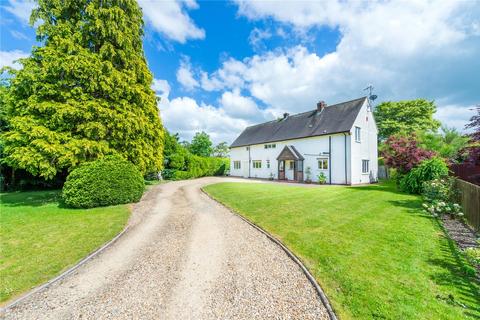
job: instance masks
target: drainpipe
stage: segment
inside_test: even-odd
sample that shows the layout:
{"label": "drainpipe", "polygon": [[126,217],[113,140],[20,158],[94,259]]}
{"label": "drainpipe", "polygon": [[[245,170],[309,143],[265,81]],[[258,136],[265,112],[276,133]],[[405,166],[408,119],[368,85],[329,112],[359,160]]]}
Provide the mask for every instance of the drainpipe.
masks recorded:
{"label": "drainpipe", "polygon": [[348,134],[344,133],[344,154],[345,160],[344,158],[345,174],[345,183],[347,186],[348,182],[347,165],[347,135]]}
{"label": "drainpipe", "polygon": [[329,184],[332,184],[331,177],[331,160],[332,156],[331,143],[331,136],[329,136],[329,167],[328,165],[329,169]]}
{"label": "drainpipe", "polygon": [[248,146],[248,154],[249,156],[248,167],[249,165],[248,170],[248,178],[251,178],[251,159],[250,150],[251,146]]}

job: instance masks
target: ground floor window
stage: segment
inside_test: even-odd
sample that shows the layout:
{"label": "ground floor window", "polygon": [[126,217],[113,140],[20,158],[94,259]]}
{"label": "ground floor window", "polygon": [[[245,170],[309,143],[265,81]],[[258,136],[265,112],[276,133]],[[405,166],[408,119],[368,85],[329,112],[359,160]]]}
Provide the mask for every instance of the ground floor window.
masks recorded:
{"label": "ground floor window", "polygon": [[329,169],[328,168],[328,159],[326,158],[322,158],[324,159],[318,159],[318,169],[325,170]]}
{"label": "ground floor window", "polygon": [[240,169],[241,167],[241,162],[239,161],[234,161],[234,169]]}
{"label": "ground floor window", "polygon": [[253,160],[253,168],[257,168],[257,169],[261,168],[261,164],[262,164],[261,160]]}
{"label": "ground floor window", "polygon": [[269,168],[270,168],[270,160],[266,160],[266,167]]}
{"label": "ground floor window", "polygon": [[362,160],[362,173],[369,173],[369,160]]}

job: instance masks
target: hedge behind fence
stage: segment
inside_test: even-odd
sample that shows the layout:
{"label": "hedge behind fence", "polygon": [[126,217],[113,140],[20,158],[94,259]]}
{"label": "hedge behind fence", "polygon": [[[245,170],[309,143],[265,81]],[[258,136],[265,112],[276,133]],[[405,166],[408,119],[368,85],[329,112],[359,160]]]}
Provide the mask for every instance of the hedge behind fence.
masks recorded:
{"label": "hedge behind fence", "polygon": [[189,154],[185,159],[185,165],[184,170],[166,169],[162,171],[162,175],[164,179],[180,180],[187,179],[202,177],[207,176],[220,176],[225,174],[229,169],[229,159],[224,158],[206,157],[202,157],[195,155]]}

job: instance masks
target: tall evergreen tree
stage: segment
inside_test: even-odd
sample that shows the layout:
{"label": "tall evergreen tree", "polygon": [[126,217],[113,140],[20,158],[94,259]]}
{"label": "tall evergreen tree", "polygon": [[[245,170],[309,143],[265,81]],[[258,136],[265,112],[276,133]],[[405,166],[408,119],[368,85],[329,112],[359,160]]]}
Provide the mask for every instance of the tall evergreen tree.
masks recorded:
{"label": "tall evergreen tree", "polygon": [[40,47],[34,47],[30,57],[22,60],[23,68],[13,73],[6,102],[9,130],[2,135],[5,156],[3,161],[14,168],[20,168],[45,178],[51,178],[60,172],[107,154],[118,153],[135,164],[142,172],[157,171],[162,168],[163,142],[164,134],[157,107],[155,94],[150,87],[153,79],[147,65],[142,46],[143,27],[142,12],[135,0],[38,0],[38,8],[32,12],[31,22],[40,24],[37,29],[37,39],[44,44]]}

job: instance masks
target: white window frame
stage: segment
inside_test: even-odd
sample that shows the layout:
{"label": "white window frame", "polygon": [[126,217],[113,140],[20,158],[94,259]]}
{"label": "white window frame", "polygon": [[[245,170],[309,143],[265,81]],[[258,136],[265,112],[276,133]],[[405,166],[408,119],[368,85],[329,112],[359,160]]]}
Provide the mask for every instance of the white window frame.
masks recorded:
{"label": "white window frame", "polygon": [[233,161],[234,163],[234,169],[237,170],[241,169],[241,161]]}
{"label": "white window frame", "polygon": [[262,167],[262,161],[260,160],[252,160],[252,167],[255,169],[261,169]]}
{"label": "white window frame", "polygon": [[355,142],[361,142],[361,128],[357,126],[355,126],[355,133],[354,131],[355,137]]}
{"label": "white window frame", "polygon": [[[329,164],[329,159],[327,158],[318,158],[317,161],[317,166],[319,170],[328,170]],[[325,165],[326,163],[326,167]]]}
{"label": "white window frame", "polygon": [[362,174],[368,174],[369,172],[369,160],[367,159],[362,159]]}

